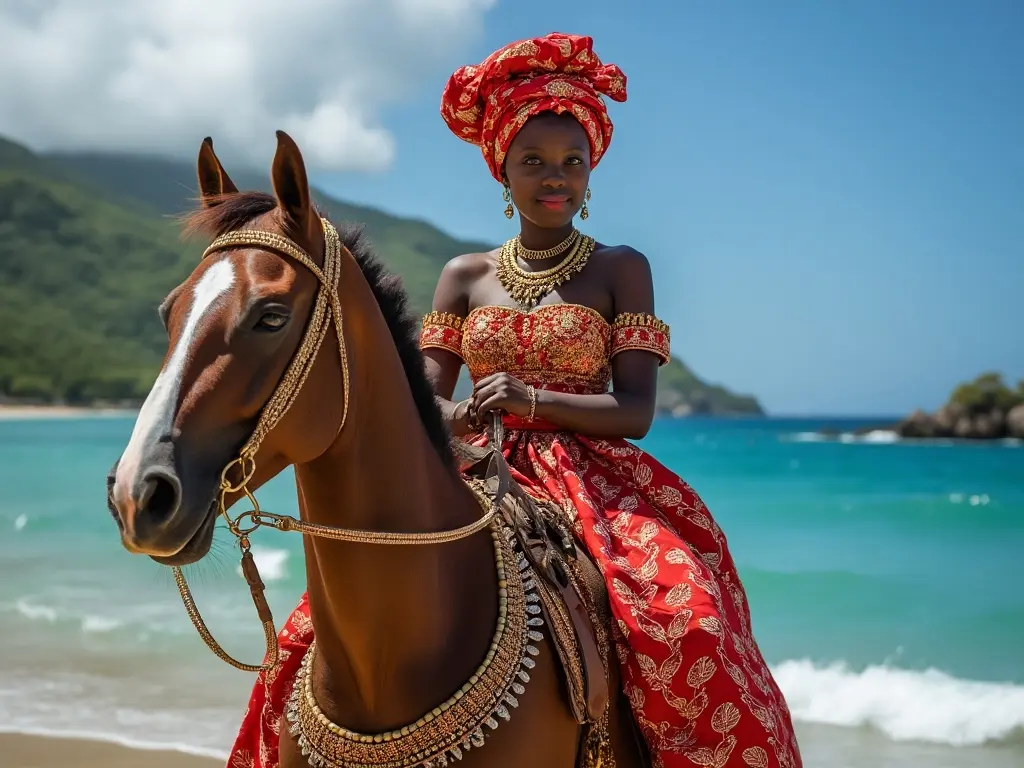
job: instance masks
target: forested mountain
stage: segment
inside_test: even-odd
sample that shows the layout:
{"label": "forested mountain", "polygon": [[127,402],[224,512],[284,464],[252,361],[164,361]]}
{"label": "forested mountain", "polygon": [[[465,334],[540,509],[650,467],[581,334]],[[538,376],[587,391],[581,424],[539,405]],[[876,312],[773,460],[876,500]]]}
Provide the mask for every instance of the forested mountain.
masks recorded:
{"label": "forested mountain", "polygon": [[[10,141],[0,141],[0,400],[82,403],[137,401],[149,389],[167,344],[155,310],[164,295],[194,268],[202,246],[182,242],[173,216],[194,205],[195,171],[190,164],[153,158],[104,154],[56,154],[40,156]],[[458,240],[426,222],[390,215],[377,209],[349,204],[314,190],[318,202],[334,220],[362,222],[382,259],[401,276],[418,313],[427,310],[441,266],[457,254],[494,247],[490,244]],[[676,359],[659,376],[659,409],[666,412],[761,413],[757,400],[703,382]],[[233,172],[232,178],[240,188],[269,190],[269,179],[257,173]]]}

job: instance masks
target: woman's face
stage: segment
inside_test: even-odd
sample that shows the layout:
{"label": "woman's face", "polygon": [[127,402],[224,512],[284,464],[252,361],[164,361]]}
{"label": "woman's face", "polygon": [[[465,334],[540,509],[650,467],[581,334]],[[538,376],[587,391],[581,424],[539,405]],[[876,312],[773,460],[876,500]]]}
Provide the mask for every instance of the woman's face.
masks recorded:
{"label": "woman's face", "polygon": [[570,222],[582,206],[590,175],[590,145],[585,130],[572,115],[547,112],[531,118],[514,138],[505,159],[505,172],[515,206],[523,217],[541,228],[560,228]]}

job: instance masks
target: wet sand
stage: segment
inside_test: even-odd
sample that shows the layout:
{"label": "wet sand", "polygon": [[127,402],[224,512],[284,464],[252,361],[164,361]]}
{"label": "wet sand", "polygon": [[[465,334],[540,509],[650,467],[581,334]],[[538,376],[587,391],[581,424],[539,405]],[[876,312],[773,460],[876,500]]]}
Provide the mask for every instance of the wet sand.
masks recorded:
{"label": "wet sand", "polygon": [[[807,768],[980,768],[1020,768],[1021,751],[1006,747],[985,747],[951,748],[944,745],[893,742],[861,729],[838,728],[800,723],[797,728],[804,763]],[[0,733],[0,766],[10,768],[224,768],[224,760],[173,751],[132,748],[109,742],[84,739]]]}
{"label": "wet sand", "polygon": [[16,734],[0,734],[0,765],[7,768],[141,768],[224,768],[224,761],[179,752],[135,749],[108,742],[79,739],[32,736]]}

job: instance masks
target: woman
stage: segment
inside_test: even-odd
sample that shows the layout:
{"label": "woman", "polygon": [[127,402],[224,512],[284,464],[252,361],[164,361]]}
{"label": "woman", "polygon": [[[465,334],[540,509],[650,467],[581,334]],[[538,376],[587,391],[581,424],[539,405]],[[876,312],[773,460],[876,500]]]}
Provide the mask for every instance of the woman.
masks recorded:
{"label": "woman", "polygon": [[[658,766],[801,767],[787,706],[752,638],[746,598],[722,534],[690,486],[624,439],[644,437],[653,419],[658,364],[669,360],[669,329],[654,316],[652,276],[646,257],[629,247],[600,245],[573,228],[574,216],[588,217],[589,176],[607,148],[613,130],[601,95],[624,102],[626,78],[617,67],[600,63],[590,38],[555,34],[506,46],[477,67],[463,67],[452,76],[443,95],[441,114],[457,136],[480,146],[493,176],[505,185],[506,217],[520,211],[521,233],[497,251],[460,256],[446,265],[438,282],[432,311],[424,319],[421,342],[429,372],[453,433],[481,445],[487,441],[479,426],[488,413],[502,411],[506,428],[503,450],[519,482],[534,495],[558,502],[604,575],[616,621],[612,627],[626,694]],[[281,708],[293,684],[296,664],[312,638],[305,597],[280,633],[284,664],[258,679],[228,765],[269,767],[277,764],[276,746]],[[450,401],[463,362],[475,380],[472,397],[457,404]]]}
{"label": "woman", "polygon": [[[454,433],[484,445],[478,426],[493,410],[504,412],[505,453],[518,481],[533,495],[559,503],[605,578],[615,619],[613,630],[627,695],[657,764],[665,766],[801,766],[788,708],[752,636],[747,600],[724,536],[695,492],[679,477],[624,439],[644,437],[653,419],[658,365],[669,361],[669,328],[655,317],[651,269],[644,255],[629,247],[600,245],[574,228],[573,217],[588,218],[589,176],[607,149],[613,131],[603,98],[626,101],[626,78],[616,66],[601,64],[588,37],[554,34],[505,46],[478,66],[461,68],[450,79],[442,100],[442,117],[457,136],[480,146],[492,176],[503,185],[509,219],[519,209],[521,233],[496,251],[459,256],[444,267],[421,337],[429,372]],[[450,401],[462,363],[467,364],[474,383],[472,396],[457,404]]]}

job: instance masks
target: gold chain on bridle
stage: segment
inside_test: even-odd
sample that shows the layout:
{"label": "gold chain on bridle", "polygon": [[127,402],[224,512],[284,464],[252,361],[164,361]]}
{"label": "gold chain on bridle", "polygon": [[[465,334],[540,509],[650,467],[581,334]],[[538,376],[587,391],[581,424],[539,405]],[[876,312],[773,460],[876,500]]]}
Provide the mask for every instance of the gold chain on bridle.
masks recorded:
{"label": "gold chain on bridle", "polygon": [[[447,543],[465,538],[486,528],[498,513],[494,503],[481,518],[460,528],[433,533],[380,532],[339,528],[310,523],[288,516],[263,511],[248,486],[256,471],[255,457],[262,442],[293,405],[316,359],[333,317],[342,372],[343,404],[338,434],[345,424],[349,405],[349,371],[340,301],[337,290],[343,249],[337,230],[325,219],[320,219],[326,240],[323,270],[293,241],[281,235],[261,230],[236,230],[217,237],[204,252],[202,258],[219,251],[240,247],[251,247],[271,250],[287,256],[302,264],[316,276],[320,284],[315,304],[301,342],[283,377],[261,413],[253,433],[236,458],[222,470],[216,511],[225,519],[228,529],[238,540],[241,553],[241,567],[264,630],[266,645],[265,661],[257,666],[237,661],[218,644],[206,626],[180,568],[173,567],[175,580],[189,617],[207,646],[221,659],[240,670],[258,672],[274,668],[280,659],[277,633],[262,581],[250,548],[249,535],[262,526],[282,531],[296,531],[307,535],[348,542],[387,545],[425,545]],[[243,493],[253,507],[232,518],[228,512],[227,495]],[[236,469],[240,476],[236,483],[229,477]],[[479,501],[481,491],[473,487]]]}

